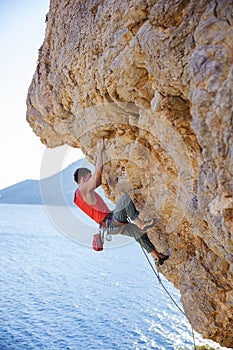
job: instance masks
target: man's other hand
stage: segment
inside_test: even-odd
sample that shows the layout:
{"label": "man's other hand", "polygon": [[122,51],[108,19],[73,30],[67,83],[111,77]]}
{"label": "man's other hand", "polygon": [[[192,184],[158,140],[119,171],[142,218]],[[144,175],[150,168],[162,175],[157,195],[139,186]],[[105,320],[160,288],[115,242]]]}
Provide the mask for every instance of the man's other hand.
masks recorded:
{"label": "man's other hand", "polygon": [[97,153],[99,153],[103,151],[104,149],[104,140],[102,137],[97,143]]}

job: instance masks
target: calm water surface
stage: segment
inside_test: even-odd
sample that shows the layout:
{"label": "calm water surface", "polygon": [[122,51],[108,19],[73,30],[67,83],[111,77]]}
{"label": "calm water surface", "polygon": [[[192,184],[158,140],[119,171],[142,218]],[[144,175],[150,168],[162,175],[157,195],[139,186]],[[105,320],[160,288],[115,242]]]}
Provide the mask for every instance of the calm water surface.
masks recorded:
{"label": "calm water surface", "polygon": [[[68,349],[73,350],[114,350],[149,349],[168,350],[181,348],[192,349],[192,337],[189,324],[164,293],[154,276],[137,243],[133,243],[124,247],[96,252],[89,248],[78,245],[58,232],[48,218],[42,206],[12,205],[0,205],[0,233],[1,237],[0,250],[1,257],[0,264],[1,293],[0,308],[0,350]],[[178,303],[179,301],[179,292],[165,281],[166,285]],[[196,334],[197,344],[206,343]]]}

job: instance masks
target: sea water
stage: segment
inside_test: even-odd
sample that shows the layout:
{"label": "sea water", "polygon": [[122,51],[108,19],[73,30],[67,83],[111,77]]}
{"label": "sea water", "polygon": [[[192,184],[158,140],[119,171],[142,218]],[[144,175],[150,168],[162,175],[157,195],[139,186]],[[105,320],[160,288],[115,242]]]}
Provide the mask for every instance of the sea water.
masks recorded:
{"label": "sea water", "polygon": [[[25,205],[0,205],[0,252],[1,256],[0,265],[1,293],[0,306],[0,350],[68,349],[73,350],[102,350],[153,349],[166,350],[182,348],[193,349],[193,342],[191,328],[187,320],[167,296],[155,277],[138,244],[133,242],[122,247],[96,252],[71,240],[58,231],[45,212],[43,206]],[[162,280],[178,304],[180,297],[179,292],[169,282]],[[209,343],[195,333],[197,344]]]}

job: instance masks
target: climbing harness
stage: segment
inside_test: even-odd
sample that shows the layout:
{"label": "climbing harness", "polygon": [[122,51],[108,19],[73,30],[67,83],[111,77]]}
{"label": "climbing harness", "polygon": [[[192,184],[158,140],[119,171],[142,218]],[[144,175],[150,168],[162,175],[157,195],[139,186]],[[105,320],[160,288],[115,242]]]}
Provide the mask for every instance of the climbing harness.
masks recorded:
{"label": "climbing harness", "polygon": [[[141,247],[142,250],[149,264],[152,269],[152,270],[157,278],[160,284],[172,301],[179,311],[187,318],[186,314],[185,313],[177,303],[167,289],[163,283],[160,277],[158,268],[158,264],[156,264],[157,268],[157,272],[156,270],[149,259],[143,247]],[[195,340],[194,331],[192,326],[190,323],[192,334],[193,340],[193,344],[194,350],[196,350]]]}

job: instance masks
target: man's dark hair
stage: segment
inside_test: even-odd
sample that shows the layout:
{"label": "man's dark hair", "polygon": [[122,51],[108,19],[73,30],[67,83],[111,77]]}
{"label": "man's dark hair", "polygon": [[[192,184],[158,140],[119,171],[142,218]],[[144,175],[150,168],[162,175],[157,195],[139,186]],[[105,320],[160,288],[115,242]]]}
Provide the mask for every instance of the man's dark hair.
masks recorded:
{"label": "man's dark hair", "polygon": [[74,176],[74,178],[75,182],[79,183],[82,177],[85,177],[88,173],[92,173],[91,172],[89,169],[85,168],[79,168],[75,171]]}

